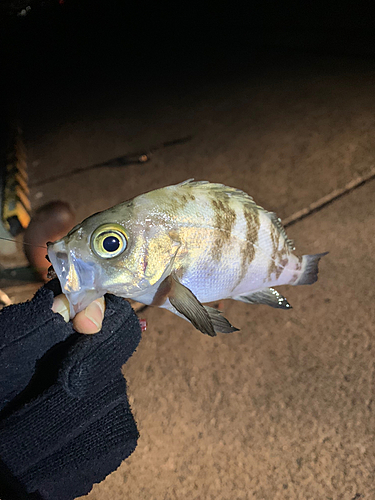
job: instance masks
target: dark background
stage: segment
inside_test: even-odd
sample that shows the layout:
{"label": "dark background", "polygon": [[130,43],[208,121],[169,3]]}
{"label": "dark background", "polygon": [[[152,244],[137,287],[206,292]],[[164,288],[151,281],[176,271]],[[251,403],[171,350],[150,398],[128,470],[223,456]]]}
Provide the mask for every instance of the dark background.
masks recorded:
{"label": "dark background", "polygon": [[[215,2],[213,7],[207,2],[156,2],[151,6],[145,2],[109,1],[97,2],[65,0],[25,1],[15,2],[1,1],[1,30],[7,89],[5,100],[10,114],[27,120],[27,114],[41,113],[47,102],[49,110],[60,108],[90,92],[100,92],[105,97],[117,86],[147,90],[154,85],[184,80],[194,73],[205,74],[215,72],[219,78],[227,72],[235,72],[239,68],[256,72],[258,68],[268,64],[287,64],[288,56],[297,52],[303,55],[308,53],[342,55],[358,57],[374,57],[375,5],[371,0],[350,3],[319,1],[287,1],[265,0],[254,2]],[[30,5],[27,15],[21,12]]]}

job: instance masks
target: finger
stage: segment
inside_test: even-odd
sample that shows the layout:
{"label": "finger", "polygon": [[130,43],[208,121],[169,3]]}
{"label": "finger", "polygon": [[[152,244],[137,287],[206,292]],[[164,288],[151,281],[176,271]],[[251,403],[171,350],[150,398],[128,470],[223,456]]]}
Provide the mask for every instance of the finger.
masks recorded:
{"label": "finger", "polygon": [[69,323],[70,315],[70,311],[69,304],[68,300],[65,295],[61,294],[54,298],[52,309],[53,312],[58,313],[63,316],[64,320]]}
{"label": "finger", "polygon": [[104,297],[100,297],[102,298],[97,299],[87,306],[88,307],[76,315],[73,319],[73,326],[76,331],[80,333],[87,334],[93,334],[99,332],[101,329],[104,316],[105,306],[105,302]]}

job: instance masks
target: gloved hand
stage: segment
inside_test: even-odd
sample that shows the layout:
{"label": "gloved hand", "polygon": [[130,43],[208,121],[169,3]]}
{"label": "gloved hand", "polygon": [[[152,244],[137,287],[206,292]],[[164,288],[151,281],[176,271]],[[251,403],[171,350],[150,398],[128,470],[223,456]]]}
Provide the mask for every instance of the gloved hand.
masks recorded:
{"label": "gloved hand", "polygon": [[141,330],[138,319],[128,303],[122,299],[110,295],[106,296],[106,310],[101,332],[91,335],[82,335],[73,331],[72,323],[66,323],[62,316],[51,311],[54,293],[44,286],[30,302],[7,307],[0,312],[0,494],[2,500],[10,499],[35,498],[46,500],[69,500],[87,493],[95,482],[100,482],[134,451],[138,437],[137,427],[130,409],[126,393],[126,382],[121,373],[121,368],[135,350],[141,338]]}

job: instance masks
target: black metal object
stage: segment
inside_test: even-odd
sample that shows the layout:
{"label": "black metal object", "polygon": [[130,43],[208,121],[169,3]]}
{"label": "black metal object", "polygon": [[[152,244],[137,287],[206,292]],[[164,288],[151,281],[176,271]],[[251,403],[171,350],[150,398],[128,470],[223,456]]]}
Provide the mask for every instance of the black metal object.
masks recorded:
{"label": "black metal object", "polygon": [[4,237],[15,236],[24,230],[28,225],[30,221],[30,212],[31,208],[29,198],[28,179],[27,174],[26,153],[22,138],[22,132],[19,126],[14,126],[11,130],[8,144],[4,143],[1,149],[0,186],[0,201],[1,219],[0,236]]}

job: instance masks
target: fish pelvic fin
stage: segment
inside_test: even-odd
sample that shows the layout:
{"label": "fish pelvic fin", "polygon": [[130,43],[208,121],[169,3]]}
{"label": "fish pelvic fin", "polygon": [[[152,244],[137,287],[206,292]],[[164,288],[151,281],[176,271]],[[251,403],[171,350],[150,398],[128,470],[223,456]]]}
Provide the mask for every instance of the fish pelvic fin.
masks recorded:
{"label": "fish pelvic fin", "polygon": [[171,304],[177,311],[188,319],[193,325],[197,329],[203,333],[214,337],[216,334],[210,315],[194,294],[186,287],[180,283],[174,272],[162,282],[163,287],[168,287],[168,291],[166,294]]}
{"label": "fish pelvic fin", "polygon": [[217,333],[232,333],[240,330],[229,323],[230,322],[222,315],[220,311],[214,308],[207,306],[202,306],[205,308],[209,315],[215,331]]}
{"label": "fish pelvic fin", "polygon": [[302,258],[302,267],[303,271],[299,278],[292,285],[307,285],[312,284],[316,282],[318,278],[318,271],[319,273],[318,265],[321,258],[330,252],[325,252],[320,254],[308,255],[304,255]]}
{"label": "fish pelvic fin", "polygon": [[160,287],[160,291],[165,298],[168,298],[171,305],[179,314],[184,317],[192,323],[194,327],[203,333],[213,337],[219,332],[224,333],[230,333],[238,330],[234,327],[223,317],[218,310],[207,306],[203,306],[194,294],[186,287],[180,283],[175,273],[173,271],[163,282]]}
{"label": "fish pelvic fin", "polygon": [[275,308],[287,309],[291,309],[293,307],[289,304],[288,300],[277,291],[272,288],[267,288],[248,295],[241,295],[232,297],[232,299],[240,301],[251,304],[263,304],[268,305]]}

